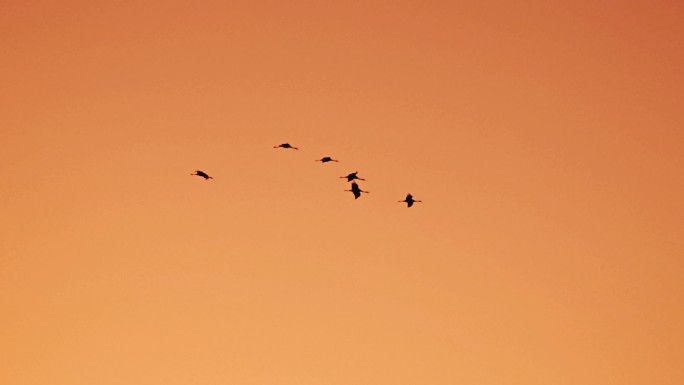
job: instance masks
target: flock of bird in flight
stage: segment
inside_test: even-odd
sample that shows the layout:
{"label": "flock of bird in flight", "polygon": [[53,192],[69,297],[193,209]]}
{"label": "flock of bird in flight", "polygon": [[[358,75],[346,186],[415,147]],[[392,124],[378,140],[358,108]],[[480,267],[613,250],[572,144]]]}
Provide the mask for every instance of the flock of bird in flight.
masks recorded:
{"label": "flock of bird in flight", "polygon": [[[351,189],[343,191],[351,191],[355,199],[358,199],[361,195],[361,193],[370,193],[367,191],[362,190],[355,181],[356,180],[366,181],[365,179],[358,177],[358,171],[356,171],[344,176],[339,177],[347,180],[347,182],[351,182]],[[413,198],[412,194],[408,193],[405,199],[397,202],[407,203],[407,207],[412,207],[415,202],[423,202]],[[197,169],[193,175],[201,177],[206,180],[214,178],[203,171]],[[298,150],[298,148],[293,146],[288,143],[284,143],[273,147],[274,148],[291,149]],[[340,162],[327,156],[315,161],[323,163],[332,162]]]}

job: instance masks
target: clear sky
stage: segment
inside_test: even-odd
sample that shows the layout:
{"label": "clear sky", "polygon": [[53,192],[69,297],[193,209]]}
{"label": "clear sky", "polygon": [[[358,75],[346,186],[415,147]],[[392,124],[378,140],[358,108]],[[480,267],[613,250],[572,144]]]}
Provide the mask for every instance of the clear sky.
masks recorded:
{"label": "clear sky", "polygon": [[[1,1],[0,6],[0,383],[8,385],[184,385],[188,384],[369,385],[519,385],[638,384],[679,385],[684,384],[684,155],[684,4],[680,1],[298,1]],[[355,201],[340,176],[358,170],[368,194]],[[422,202],[409,209],[399,202],[409,192]],[[208,181],[188,175],[200,168],[216,178]],[[285,141],[300,147],[299,151],[271,148]],[[341,163],[313,162],[329,154]]]}

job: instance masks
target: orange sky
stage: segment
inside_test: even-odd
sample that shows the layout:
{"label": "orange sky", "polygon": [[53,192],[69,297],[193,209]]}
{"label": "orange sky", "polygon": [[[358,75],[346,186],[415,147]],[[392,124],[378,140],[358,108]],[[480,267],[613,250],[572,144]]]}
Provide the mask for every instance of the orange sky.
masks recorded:
{"label": "orange sky", "polygon": [[[643,384],[684,384],[684,261],[684,155],[684,7],[680,1],[209,1],[3,1],[0,11],[0,383],[9,385],[176,384],[386,385],[431,384],[514,385]],[[360,186],[371,192],[355,202],[340,176],[356,170],[368,180]],[[410,192],[423,201],[410,209],[397,202]],[[188,174],[202,168],[216,178],[208,182]],[[271,148],[284,141],[302,148],[298,152]],[[314,163],[325,154],[341,159],[341,163]]]}

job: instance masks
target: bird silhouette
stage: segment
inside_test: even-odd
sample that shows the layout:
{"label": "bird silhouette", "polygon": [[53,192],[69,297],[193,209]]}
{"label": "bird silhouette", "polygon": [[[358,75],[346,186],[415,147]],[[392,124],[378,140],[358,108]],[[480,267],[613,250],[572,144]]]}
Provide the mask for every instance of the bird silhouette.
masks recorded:
{"label": "bird silhouette", "polygon": [[355,172],[351,173],[346,176],[342,176],[339,178],[346,178],[348,182],[350,182],[356,179],[365,181],[365,179],[357,177],[358,171]]}
{"label": "bird silhouette", "polygon": [[333,159],[330,157],[327,156],[317,160],[315,161],[324,163],[328,162],[340,162],[337,160]]}
{"label": "bird silhouette", "polygon": [[272,147],[275,148],[282,148],[289,149],[289,148],[297,150],[299,149],[296,147],[294,147],[288,143],[284,143],[277,146]]}
{"label": "bird silhouette", "polygon": [[351,191],[356,199],[358,199],[361,195],[361,193],[370,193],[367,191],[361,190],[357,183],[353,182],[352,182],[350,190],[344,190],[347,191]]}
{"label": "bird silhouette", "polygon": [[202,177],[206,180],[211,179],[213,179],[214,178],[210,176],[204,172],[200,170],[196,170],[194,174],[190,174],[190,175],[194,175]]}
{"label": "bird silhouette", "polygon": [[419,200],[414,200],[412,195],[409,192],[404,200],[400,201],[397,202],[403,202],[407,203],[407,207],[409,208],[413,206],[414,202],[423,202]]}

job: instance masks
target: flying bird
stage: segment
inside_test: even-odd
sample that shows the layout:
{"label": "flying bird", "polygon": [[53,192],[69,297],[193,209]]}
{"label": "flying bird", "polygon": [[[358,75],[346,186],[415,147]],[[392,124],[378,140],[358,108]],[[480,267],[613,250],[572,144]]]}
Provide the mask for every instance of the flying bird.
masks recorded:
{"label": "flying bird", "polygon": [[411,208],[414,203],[415,202],[423,202],[419,200],[414,200],[412,195],[410,193],[406,196],[405,200],[399,201],[397,202],[403,202],[407,203],[407,207]]}
{"label": "flying bird", "polygon": [[315,161],[324,163],[328,162],[339,162],[339,160],[332,159],[332,158],[327,156],[317,160]]}
{"label": "flying bird", "polygon": [[348,182],[350,182],[356,179],[365,181],[365,179],[357,177],[358,171],[355,172],[351,173],[346,176],[342,176],[339,178],[346,178]]}
{"label": "flying bird", "polygon": [[282,148],[289,149],[289,148],[297,150],[299,149],[296,147],[294,147],[288,143],[284,143],[277,146],[272,147],[275,148]]}
{"label": "flying bird", "polygon": [[347,191],[351,191],[356,199],[358,199],[361,195],[361,193],[370,193],[367,191],[361,190],[357,183],[353,182],[352,182],[350,190],[344,190]]}
{"label": "flying bird", "polygon": [[214,178],[210,176],[204,172],[200,170],[196,170],[194,174],[190,174],[190,175],[194,175],[202,177],[206,180],[211,179],[213,179]]}

